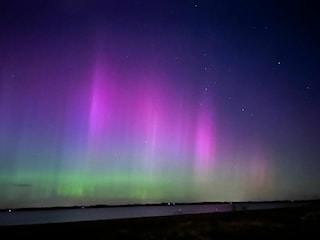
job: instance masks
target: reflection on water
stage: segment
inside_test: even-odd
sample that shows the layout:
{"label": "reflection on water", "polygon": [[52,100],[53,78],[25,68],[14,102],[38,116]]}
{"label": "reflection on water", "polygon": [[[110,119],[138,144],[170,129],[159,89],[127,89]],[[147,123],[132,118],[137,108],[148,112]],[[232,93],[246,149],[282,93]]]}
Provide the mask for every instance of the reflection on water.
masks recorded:
{"label": "reflection on water", "polygon": [[232,203],[210,204],[173,205],[167,206],[137,206],[115,207],[87,208],[62,209],[48,210],[37,210],[17,211],[9,210],[0,212],[0,225],[17,225],[32,224],[49,223],[70,222],[79,221],[98,220],[145,217],[156,216],[166,216],[180,214],[185,214],[208,213],[217,212],[236,211],[275,208],[282,207],[296,206],[304,204],[299,202],[293,203],[283,202],[281,203]]}

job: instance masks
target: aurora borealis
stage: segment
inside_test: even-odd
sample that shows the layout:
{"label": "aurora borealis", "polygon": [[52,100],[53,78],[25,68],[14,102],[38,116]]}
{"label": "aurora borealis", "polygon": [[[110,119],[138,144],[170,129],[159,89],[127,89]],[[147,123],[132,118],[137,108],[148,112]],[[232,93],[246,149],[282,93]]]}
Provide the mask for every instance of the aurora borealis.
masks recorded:
{"label": "aurora borealis", "polygon": [[0,208],[5,208],[170,202],[245,201],[303,199],[312,199],[320,197],[320,142],[319,51],[315,7],[311,1],[273,1],[193,1],[85,1],[60,0],[56,1],[1,1],[0,28],[0,190]]}

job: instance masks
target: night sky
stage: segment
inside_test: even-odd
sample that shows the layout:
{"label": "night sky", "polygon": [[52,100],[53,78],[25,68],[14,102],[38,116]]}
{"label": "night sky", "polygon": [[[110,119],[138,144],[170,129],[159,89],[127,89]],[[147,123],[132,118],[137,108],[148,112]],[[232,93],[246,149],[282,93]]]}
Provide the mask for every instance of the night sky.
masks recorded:
{"label": "night sky", "polygon": [[0,8],[0,208],[6,208],[172,202],[291,200],[320,198],[320,46],[320,16],[316,1],[216,1],[194,0],[88,1],[80,0],[30,1],[1,0]]}

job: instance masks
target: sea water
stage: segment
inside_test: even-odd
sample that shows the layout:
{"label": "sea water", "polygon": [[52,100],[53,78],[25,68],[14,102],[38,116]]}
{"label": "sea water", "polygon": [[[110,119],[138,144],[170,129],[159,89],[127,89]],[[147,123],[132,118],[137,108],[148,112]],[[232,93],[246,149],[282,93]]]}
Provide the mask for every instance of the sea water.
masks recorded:
{"label": "sea water", "polygon": [[68,222],[102,220],[113,219],[134,218],[164,216],[183,214],[212,213],[217,212],[240,211],[247,210],[266,209],[295,206],[301,205],[302,203],[280,202],[282,203],[224,203],[202,204],[192,204],[188,205],[184,204],[175,204],[171,203],[167,205],[151,206],[126,206],[104,207],[88,207],[72,208],[33,210],[12,210],[0,211],[0,225],[25,225],[32,224],[55,223]]}

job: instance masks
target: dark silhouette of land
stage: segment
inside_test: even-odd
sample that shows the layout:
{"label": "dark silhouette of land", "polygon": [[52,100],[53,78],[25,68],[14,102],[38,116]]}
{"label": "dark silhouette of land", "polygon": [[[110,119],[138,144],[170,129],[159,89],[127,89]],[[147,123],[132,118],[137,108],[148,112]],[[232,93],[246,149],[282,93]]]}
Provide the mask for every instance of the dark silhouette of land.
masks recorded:
{"label": "dark silhouette of land", "polygon": [[7,236],[13,239],[17,238],[26,239],[64,239],[68,238],[77,239],[160,239],[267,239],[288,239],[292,238],[311,239],[318,239],[320,226],[320,201],[312,201],[304,206],[258,210],[245,210],[229,212],[222,212],[201,214],[179,215],[159,217],[149,217],[125,219],[62,223],[12,226],[0,226],[0,231],[3,236]]}
{"label": "dark silhouette of land", "polygon": [[[264,204],[262,203],[270,204],[274,204],[281,203],[290,205],[293,201],[291,200],[279,200],[277,201],[252,201],[230,202],[167,202],[157,203],[135,204],[124,204],[112,205],[102,204],[83,206],[67,206],[45,207],[33,207],[17,208],[5,209],[7,208],[0,209],[0,211],[26,211],[49,210],[55,210],[70,209],[93,208],[107,208],[111,207],[112,208],[119,207],[124,208],[122,207],[127,207],[150,206],[167,206],[182,205],[180,206],[187,205],[196,205],[219,204],[231,204],[233,203],[237,205],[238,204],[242,205],[253,204],[257,203],[258,204]],[[313,203],[320,202],[320,200],[315,199],[317,200],[296,200],[294,203],[308,204]]]}

